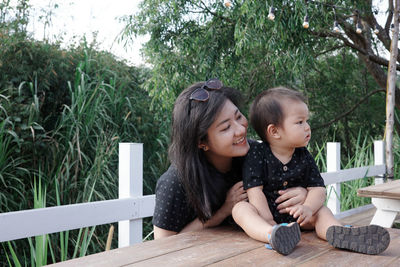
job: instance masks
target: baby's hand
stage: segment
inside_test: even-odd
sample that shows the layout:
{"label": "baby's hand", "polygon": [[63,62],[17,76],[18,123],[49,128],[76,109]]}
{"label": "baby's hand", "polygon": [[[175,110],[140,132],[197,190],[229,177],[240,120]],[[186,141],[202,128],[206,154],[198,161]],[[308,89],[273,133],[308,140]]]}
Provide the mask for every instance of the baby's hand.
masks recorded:
{"label": "baby's hand", "polygon": [[307,206],[301,205],[297,205],[293,207],[290,210],[289,214],[291,215],[295,218],[297,218],[297,223],[301,226],[302,226],[309,222],[312,217],[313,214],[311,209]]}

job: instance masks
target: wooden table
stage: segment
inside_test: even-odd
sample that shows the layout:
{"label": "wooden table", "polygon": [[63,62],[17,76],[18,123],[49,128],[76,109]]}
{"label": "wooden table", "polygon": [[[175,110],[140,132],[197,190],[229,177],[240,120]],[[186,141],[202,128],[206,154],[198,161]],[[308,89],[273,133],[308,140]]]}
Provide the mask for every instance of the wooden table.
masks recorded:
{"label": "wooden table", "polygon": [[366,255],[333,248],[325,241],[318,238],[314,231],[302,233],[302,239],[293,252],[287,256],[281,255],[274,251],[266,249],[262,243],[249,238],[244,232],[237,228],[224,226],[199,232],[186,233],[158,240],[146,242],[129,247],[117,249],[59,263],[54,266],[126,266],[212,266],[265,266],[350,266],[400,266],[400,229],[388,229],[391,237],[391,242],[387,250],[378,255]]}
{"label": "wooden table", "polygon": [[397,180],[385,183],[371,186],[359,189],[357,193],[358,196],[367,197],[371,197],[371,200],[377,209],[375,214],[371,222],[373,224],[380,225],[384,227],[392,227],[394,221],[397,215],[400,211],[400,180]]}

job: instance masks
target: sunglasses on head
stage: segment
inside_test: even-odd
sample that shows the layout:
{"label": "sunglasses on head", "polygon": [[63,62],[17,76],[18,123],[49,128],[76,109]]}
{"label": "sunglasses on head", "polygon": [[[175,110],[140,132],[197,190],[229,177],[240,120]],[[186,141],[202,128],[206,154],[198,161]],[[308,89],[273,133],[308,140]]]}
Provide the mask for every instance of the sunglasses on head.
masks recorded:
{"label": "sunglasses on head", "polygon": [[189,100],[189,114],[190,116],[191,105],[191,101],[193,100],[197,101],[204,102],[208,101],[210,95],[208,90],[216,90],[221,89],[223,85],[221,81],[216,78],[214,78],[207,81],[200,87],[194,90],[191,94]]}

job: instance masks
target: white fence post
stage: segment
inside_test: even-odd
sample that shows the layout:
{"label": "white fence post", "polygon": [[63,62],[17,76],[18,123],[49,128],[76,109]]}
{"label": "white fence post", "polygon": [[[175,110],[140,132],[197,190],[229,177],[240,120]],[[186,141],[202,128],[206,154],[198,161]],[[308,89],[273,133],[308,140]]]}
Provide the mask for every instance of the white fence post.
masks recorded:
{"label": "white fence post", "polygon": [[[340,142],[327,142],[327,172],[334,172],[340,170]],[[334,215],[340,213],[340,183],[335,183],[327,186],[327,197],[328,195],[327,207],[331,210]]]}
{"label": "white fence post", "polygon": [[[380,140],[376,141],[374,141],[374,164],[377,165],[384,165],[385,163],[385,146],[384,141]],[[384,174],[380,175],[375,177],[375,184],[380,184],[384,183]]]}
{"label": "white fence post", "polygon": [[[143,144],[133,143],[119,143],[119,199],[123,198],[138,197],[143,196]],[[134,220],[118,221],[118,246],[119,248],[142,242],[142,219],[136,219]],[[140,205],[135,202],[134,213],[139,213]]]}

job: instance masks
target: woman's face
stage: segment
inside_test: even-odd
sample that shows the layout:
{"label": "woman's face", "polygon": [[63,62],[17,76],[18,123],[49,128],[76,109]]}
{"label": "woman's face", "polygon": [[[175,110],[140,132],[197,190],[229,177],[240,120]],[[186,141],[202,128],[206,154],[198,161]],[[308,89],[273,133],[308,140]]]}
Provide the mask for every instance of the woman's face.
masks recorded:
{"label": "woman's face", "polygon": [[230,159],[233,157],[243,156],[247,154],[249,147],[246,136],[247,132],[248,122],[244,115],[239,110],[229,99],[224,104],[224,105],[219,114],[217,115],[215,120],[209,128],[207,132],[207,140],[200,145],[200,147],[206,147],[206,155],[209,161],[215,165],[222,160],[226,159]]}

